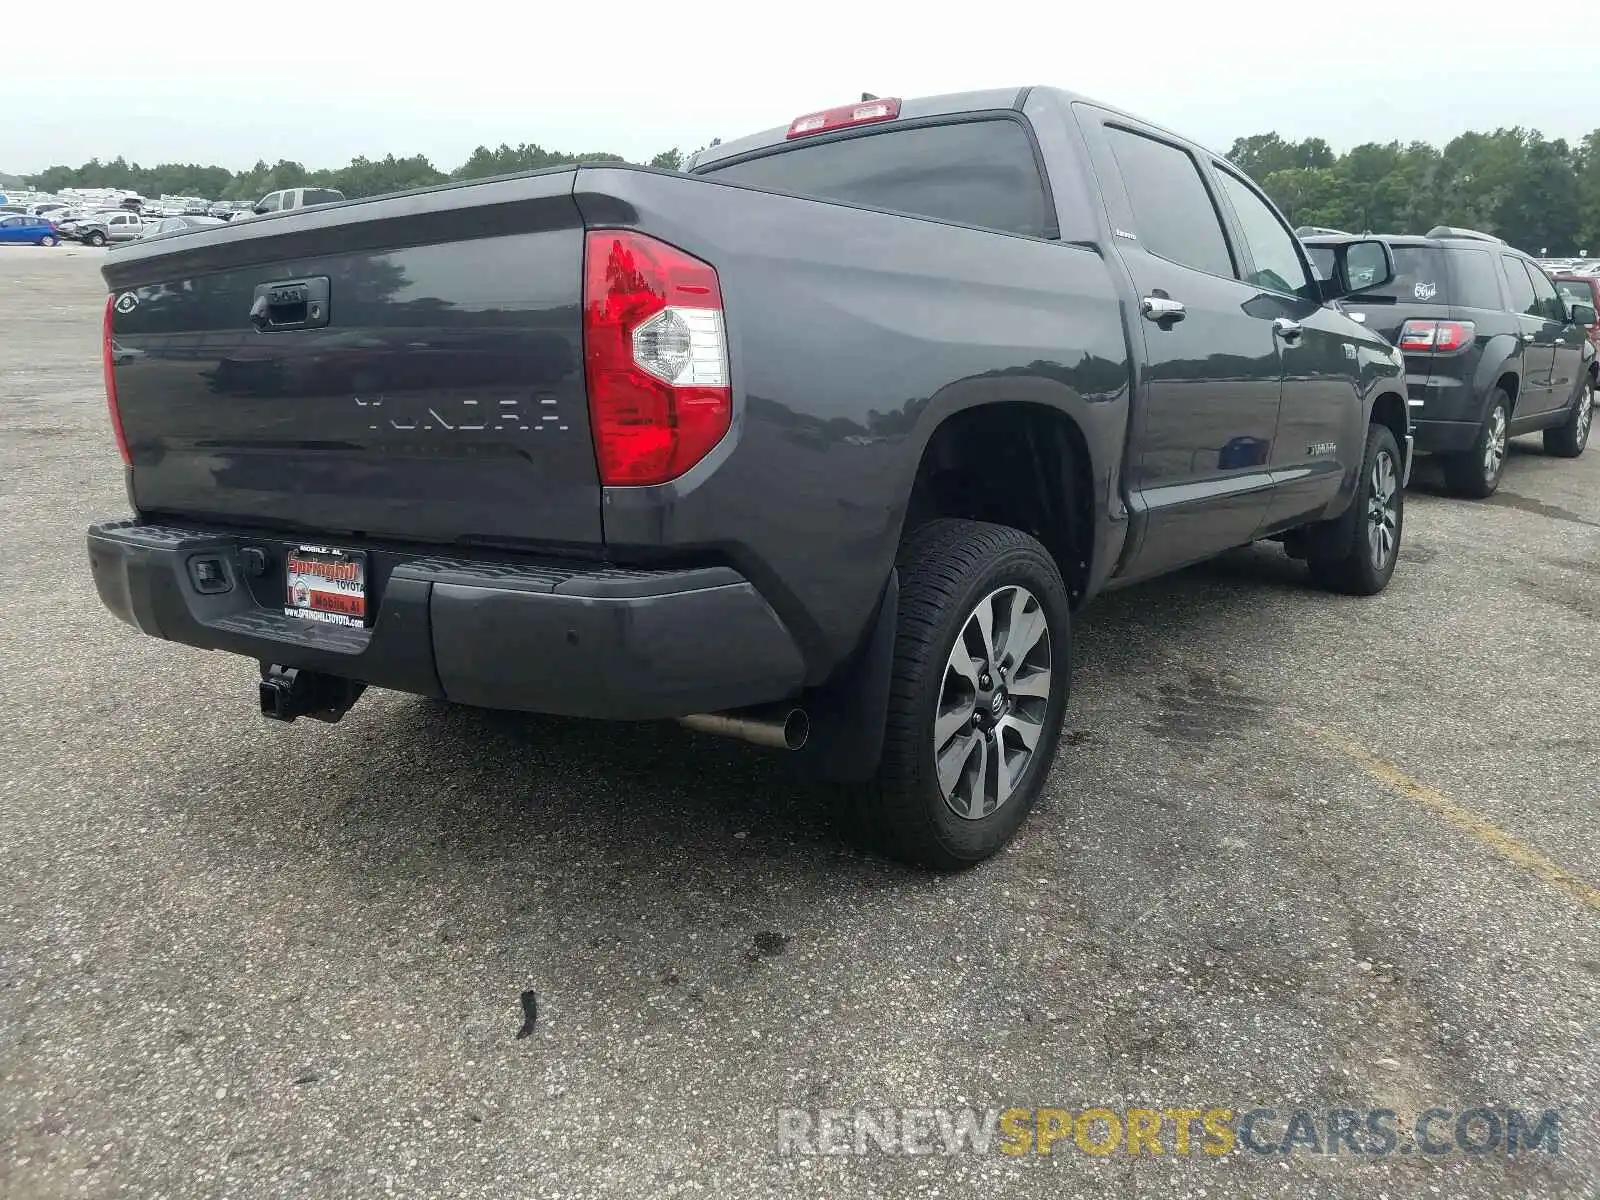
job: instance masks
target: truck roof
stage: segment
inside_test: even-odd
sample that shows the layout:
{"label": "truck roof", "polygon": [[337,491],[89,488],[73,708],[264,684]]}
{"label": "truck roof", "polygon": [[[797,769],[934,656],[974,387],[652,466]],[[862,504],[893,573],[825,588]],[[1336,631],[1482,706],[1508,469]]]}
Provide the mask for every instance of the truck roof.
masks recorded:
{"label": "truck roof", "polygon": [[[975,111],[1013,108],[1028,88],[1008,88],[965,92],[902,100],[898,120],[947,115]],[[698,170],[714,162],[782,144],[787,140],[790,125],[786,124],[704,149],[696,156],[689,170]]]}
{"label": "truck roof", "polygon": [[[1163,127],[1149,119],[1083,95],[1055,87],[1020,86],[1016,87],[957,92],[902,100],[897,121],[984,111],[1021,109],[1031,93],[1046,93],[1064,107],[1080,101],[1126,117],[1192,146],[1198,145],[1193,139]],[[783,125],[704,149],[695,155],[687,169],[693,173],[730,158],[785,145],[790,125]],[[892,122],[880,127],[886,130],[893,127]],[[1211,151],[1220,157],[1222,152]]]}

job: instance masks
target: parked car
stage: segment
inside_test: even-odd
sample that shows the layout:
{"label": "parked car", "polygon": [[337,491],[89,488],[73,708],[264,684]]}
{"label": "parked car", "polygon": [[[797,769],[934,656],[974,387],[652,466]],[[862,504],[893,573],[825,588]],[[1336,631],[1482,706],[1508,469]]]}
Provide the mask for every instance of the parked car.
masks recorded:
{"label": "parked car", "polygon": [[292,188],[268,193],[262,200],[247,210],[236,215],[234,221],[244,216],[265,215],[307,207],[343,202],[345,198],[340,190],[328,188]]}
{"label": "parked car", "polygon": [[[1040,794],[1067,707],[1073,612],[1095,595],[1264,538],[1280,538],[1322,586],[1359,595],[1382,591],[1398,560],[1410,442],[1401,354],[1329,305],[1355,271],[1382,287],[1393,273],[1385,242],[1355,239],[1336,248],[1331,282],[1315,280],[1300,242],[1256,185],[1210,151],[1148,123],[1053,89],[1031,88],[845,105],[703,153],[687,175],[614,165],[574,166],[283,216],[244,239],[229,228],[143,243],[107,260],[106,339],[134,349],[180,340],[192,357],[136,359],[108,371],[108,400],[136,517],[90,527],[89,564],[106,607],[152,636],[247,655],[263,664],[258,700],[269,717],[338,719],[370,684],[488,707],[618,719],[660,718],[783,747],[828,777],[870,781],[861,799],[888,852],[942,869],[969,865],[1004,845]],[[201,362],[199,332],[230,345]]]}
{"label": "parked car", "polygon": [[151,222],[147,222],[141,236],[146,238],[225,225],[226,221],[208,216],[174,216]]}
{"label": "parked car", "polygon": [[[1440,226],[1424,237],[1385,236],[1395,261],[1395,279],[1348,300],[1348,306],[1365,314],[1367,326],[1395,343],[1406,354],[1408,395],[1419,451],[1439,455],[1450,490],[1462,496],[1485,498],[1499,487],[1510,437],[1542,431],[1546,453],[1570,458],[1582,454],[1592,424],[1595,348],[1585,327],[1594,323],[1592,306],[1575,313],[1535,260],[1490,235]],[[1335,251],[1343,239],[1315,237],[1306,240],[1324,275],[1333,269]]]}
{"label": "parked car", "polygon": [[104,246],[110,243],[121,243],[131,241],[141,236],[144,222],[137,213],[123,210],[96,213],[79,219],[64,222],[57,227],[61,236],[93,246]]}
{"label": "parked car", "polygon": [[58,245],[59,238],[54,225],[46,218],[25,215],[7,214],[0,217],[0,244],[34,244],[48,247]]}

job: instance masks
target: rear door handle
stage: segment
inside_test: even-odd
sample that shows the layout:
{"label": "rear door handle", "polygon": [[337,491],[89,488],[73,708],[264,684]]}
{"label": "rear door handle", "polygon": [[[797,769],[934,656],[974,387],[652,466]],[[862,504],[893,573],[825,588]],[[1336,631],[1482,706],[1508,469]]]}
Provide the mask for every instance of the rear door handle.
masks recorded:
{"label": "rear door handle", "polygon": [[1151,295],[1142,298],[1140,304],[1142,315],[1147,319],[1165,328],[1185,318],[1187,309],[1183,303],[1164,296]]}
{"label": "rear door handle", "polygon": [[1273,320],[1273,328],[1275,335],[1281,338],[1286,343],[1293,343],[1299,340],[1303,331],[1302,327],[1299,323],[1286,318],[1279,317]]}

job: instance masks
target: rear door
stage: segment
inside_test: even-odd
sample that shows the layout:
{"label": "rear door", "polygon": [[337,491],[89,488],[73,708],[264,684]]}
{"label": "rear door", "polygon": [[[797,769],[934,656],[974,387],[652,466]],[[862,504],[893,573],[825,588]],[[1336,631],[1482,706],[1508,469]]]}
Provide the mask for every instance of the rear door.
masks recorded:
{"label": "rear door", "polygon": [[1229,240],[1221,213],[1197,158],[1188,148],[1130,120],[1080,104],[1079,111],[1115,233],[1117,250],[1131,275],[1142,316],[1133,332],[1145,345],[1143,396],[1128,465],[1131,498],[1146,509],[1146,530],[1128,575],[1151,575],[1250,541],[1265,519],[1271,488],[1270,458],[1279,412],[1282,370],[1272,319],[1278,314],[1255,305],[1261,290],[1239,279],[1243,263]]}
{"label": "rear door", "polygon": [[1531,273],[1520,257],[1502,253],[1500,260],[1508,286],[1509,306],[1518,318],[1523,346],[1523,370],[1522,387],[1514,408],[1514,419],[1544,413],[1557,406],[1553,396],[1553,376],[1555,361],[1555,344],[1565,325],[1549,319]]}

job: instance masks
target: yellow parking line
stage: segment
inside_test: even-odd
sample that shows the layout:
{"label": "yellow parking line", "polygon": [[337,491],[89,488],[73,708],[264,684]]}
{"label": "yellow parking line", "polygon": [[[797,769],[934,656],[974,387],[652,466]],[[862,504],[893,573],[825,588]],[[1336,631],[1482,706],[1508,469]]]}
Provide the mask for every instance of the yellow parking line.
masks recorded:
{"label": "yellow parking line", "polygon": [[1421,803],[1502,858],[1537,875],[1547,883],[1593,909],[1600,910],[1600,888],[1556,863],[1514,836],[1436,790],[1410,777],[1393,764],[1371,753],[1361,745],[1335,732],[1308,724],[1303,727],[1322,744],[1359,764],[1373,777],[1401,795]]}

